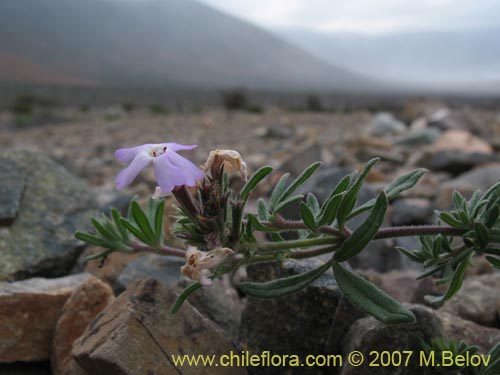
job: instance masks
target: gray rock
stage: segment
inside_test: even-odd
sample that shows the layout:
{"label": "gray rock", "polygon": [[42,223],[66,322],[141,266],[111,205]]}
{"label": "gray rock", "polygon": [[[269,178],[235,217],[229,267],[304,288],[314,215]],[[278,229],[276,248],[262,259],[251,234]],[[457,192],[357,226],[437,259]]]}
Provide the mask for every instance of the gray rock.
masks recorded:
{"label": "gray rock", "polygon": [[440,129],[432,128],[426,128],[411,132],[400,137],[393,142],[398,145],[407,146],[416,146],[429,145],[433,143],[440,137],[441,133]]}
{"label": "gray rock", "polygon": [[[171,355],[213,355],[217,358],[232,351],[238,352],[230,340],[221,333],[215,325],[205,318],[187,302],[175,315],[171,314],[170,309],[176,298],[176,294],[154,279],[145,279],[132,285],[109,305],[88,325],[86,330],[73,346],[73,355],[78,363],[90,375],[125,375],[148,374],[166,375],[176,373],[209,374],[214,373],[212,368],[203,366],[193,367],[187,365],[176,367],[172,361]],[[242,367],[227,367],[219,366],[216,374],[243,374],[247,371]]]}
{"label": "gray rock", "polygon": [[439,188],[437,196],[434,203],[437,208],[442,209],[447,209],[451,207],[452,203],[452,192],[456,190],[460,191],[466,198],[470,198],[476,189],[484,192],[491,186],[499,180],[500,176],[500,164],[497,163],[484,166],[463,174],[451,180],[444,182]]}
{"label": "gray rock", "polygon": [[491,136],[491,129],[483,121],[468,110],[451,110],[447,108],[443,108],[429,117],[428,126],[437,128],[441,130],[465,130],[482,137],[486,139]]}
{"label": "gray rock", "polygon": [[500,273],[494,273],[477,276],[474,276],[466,278],[462,287],[459,292],[444,305],[441,310],[485,326],[496,327],[500,327],[500,318],[499,314],[500,298]]}
{"label": "gray rock", "polygon": [[305,169],[310,165],[318,161],[322,160],[322,146],[318,144],[312,144],[303,150],[296,153],[281,166],[279,169],[285,173],[289,173],[293,177],[297,177]]}
{"label": "gray rock", "polygon": [[274,124],[275,125],[268,126],[265,130],[263,136],[267,138],[278,138],[283,139],[291,137],[293,134],[293,130],[287,127],[282,125]]}
{"label": "gray rock", "polygon": [[13,196],[24,190],[19,206],[14,210],[18,212],[15,219],[8,227],[0,227],[0,280],[20,279],[35,275],[55,277],[67,273],[80,252],[82,243],[74,238],[74,232],[87,227],[96,204],[92,193],[85,183],[45,156],[27,151],[12,151],[0,154],[0,165],[10,165],[10,169],[19,167],[23,171],[16,174],[10,174],[8,178],[17,178],[24,172],[26,176],[26,184],[23,189],[19,183],[2,177],[0,186],[15,186]]}
{"label": "gray rock", "polygon": [[[358,310],[345,300],[336,283],[331,270],[329,270],[305,289],[296,293],[276,299],[257,299],[249,297],[242,318],[240,336],[243,345],[255,353],[268,350],[272,353],[289,354],[293,353],[303,357],[309,354],[339,353],[341,340],[353,322],[364,314]],[[272,277],[284,277],[306,272],[323,264],[317,259],[310,259],[299,262],[295,261],[286,261],[283,266],[267,264],[255,265],[248,268],[248,273],[251,280],[258,281],[268,280]],[[283,368],[261,368],[259,373],[283,373]],[[318,369],[311,369],[300,373],[317,373]]]}
{"label": "gray rock", "polygon": [[[367,317],[359,320],[353,324],[345,337],[343,348],[344,358],[347,358],[348,354],[354,351],[360,351],[363,355],[365,360],[361,366],[357,367],[352,366],[345,361],[341,371],[341,375],[368,374],[384,374],[396,375],[433,374],[432,369],[420,366],[418,357],[421,347],[419,339],[423,339],[428,342],[434,337],[440,336],[441,332],[439,319],[433,314],[431,310],[419,305],[415,305],[411,309],[417,319],[417,323],[404,325],[386,325],[372,317]],[[409,362],[408,366],[388,367],[369,367],[371,351],[387,351],[391,352],[409,350],[414,352]]]}
{"label": "gray rock", "polygon": [[183,278],[180,273],[180,267],[186,263],[183,259],[163,256],[154,254],[146,254],[129,263],[127,266],[117,278],[113,285],[113,289],[116,294],[122,293],[127,287],[129,285],[137,281],[146,277],[150,277],[155,279],[162,283],[165,287],[173,289],[178,287]]}
{"label": "gray rock", "polygon": [[371,135],[380,137],[390,135],[400,134],[406,130],[407,126],[401,121],[395,118],[393,114],[386,112],[382,112],[375,115],[368,129],[368,133]]}
{"label": "gray rock", "polygon": [[459,150],[444,150],[446,151],[432,152],[424,152],[415,164],[436,171],[443,171],[451,173],[453,175],[458,175],[468,171],[475,167],[491,162],[498,161],[498,156],[494,154],[475,152],[462,152]]}
{"label": "gray rock", "polygon": [[25,187],[27,175],[23,168],[17,163],[13,161],[4,164],[3,159],[0,159],[0,176],[2,176],[2,181],[0,184],[0,226],[11,226],[18,214],[20,208],[22,195]]}
{"label": "gray rock", "polygon": [[398,199],[391,204],[390,219],[391,224],[399,226],[404,225],[419,225],[432,223],[434,218],[434,211],[429,200],[425,199]]}

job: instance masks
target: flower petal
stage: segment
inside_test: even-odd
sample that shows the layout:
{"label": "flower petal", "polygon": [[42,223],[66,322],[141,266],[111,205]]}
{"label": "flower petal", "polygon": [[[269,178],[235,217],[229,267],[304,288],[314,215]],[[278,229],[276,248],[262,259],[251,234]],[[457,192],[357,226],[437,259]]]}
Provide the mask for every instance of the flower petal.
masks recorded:
{"label": "flower petal", "polygon": [[169,142],[171,143],[166,143],[165,146],[167,146],[167,149],[175,152],[181,150],[189,150],[193,149],[197,147],[197,145],[183,145],[173,142]]}
{"label": "flower petal", "polygon": [[115,157],[120,161],[125,162],[129,162],[133,160],[137,154],[144,150],[146,150],[153,145],[147,144],[130,148],[122,148],[115,151]]}
{"label": "flower petal", "polygon": [[183,171],[176,166],[172,165],[166,156],[167,154],[157,157],[153,158],[153,161],[155,177],[161,189],[162,193],[167,193],[172,191],[174,187],[179,185],[183,185],[185,180],[183,173]]}
{"label": "flower petal", "polygon": [[179,168],[182,172],[184,179],[183,185],[192,186],[196,186],[196,180],[203,178],[204,174],[201,169],[196,166],[195,164],[174,152],[168,150],[165,156],[171,164]]}
{"label": "flower petal", "polygon": [[138,153],[133,159],[130,165],[123,169],[117,176],[115,180],[117,185],[116,187],[118,191],[129,185],[136,177],[140,172],[143,169],[151,162],[151,158],[145,153]]}

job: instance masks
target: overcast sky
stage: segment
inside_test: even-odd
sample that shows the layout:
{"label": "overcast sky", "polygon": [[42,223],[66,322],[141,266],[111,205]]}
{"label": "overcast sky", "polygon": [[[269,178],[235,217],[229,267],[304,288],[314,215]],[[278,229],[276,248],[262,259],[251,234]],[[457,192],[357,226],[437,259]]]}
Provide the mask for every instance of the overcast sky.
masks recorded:
{"label": "overcast sky", "polygon": [[219,9],[267,28],[273,29],[284,28],[304,28],[319,31],[338,31],[368,33],[387,33],[401,31],[448,30],[496,26],[500,26],[500,0],[198,0]]}

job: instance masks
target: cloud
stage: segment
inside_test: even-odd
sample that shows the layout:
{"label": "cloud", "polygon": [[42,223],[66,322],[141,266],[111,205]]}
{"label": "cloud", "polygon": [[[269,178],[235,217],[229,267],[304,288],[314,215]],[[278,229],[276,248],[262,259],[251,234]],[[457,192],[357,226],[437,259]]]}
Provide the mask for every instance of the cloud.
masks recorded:
{"label": "cloud", "polygon": [[258,0],[199,0],[214,7],[268,28],[303,28],[321,31],[344,31],[368,33],[399,31],[447,30],[496,26],[500,26],[500,2],[496,0],[410,0]]}

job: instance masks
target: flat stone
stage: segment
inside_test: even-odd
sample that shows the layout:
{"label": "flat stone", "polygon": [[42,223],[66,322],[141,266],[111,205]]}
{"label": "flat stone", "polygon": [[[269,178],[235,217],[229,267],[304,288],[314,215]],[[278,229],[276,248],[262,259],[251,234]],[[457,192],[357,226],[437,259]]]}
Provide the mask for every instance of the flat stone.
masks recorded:
{"label": "flat stone", "polygon": [[483,326],[471,321],[459,317],[444,311],[438,310],[436,313],[440,319],[443,329],[444,335],[450,339],[461,340],[470,345],[476,345],[481,353],[488,353],[500,340],[500,329]]}
{"label": "flat stone", "polygon": [[[371,317],[362,318],[353,324],[346,335],[343,345],[343,358],[347,358],[350,352],[357,351],[362,353],[365,359],[362,365],[355,367],[344,361],[340,374],[345,375],[369,374],[380,375],[399,374],[403,375],[424,374],[432,375],[434,369],[420,366],[417,354],[421,349],[420,338],[428,342],[432,338],[441,336],[440,321],[431,310],[419,305],[414,305],[410,309],[418,319],[415,324],[387,325]],[[391,352],[408,350],[414,353],[407,366],[369,367],[370,352],[375,351],[387,351]]]}
{"label": "flat stone", "polygon": [[5,159],[0,159],[0,175],[2,178],[0,185],[0,226],[8,226],[12,224],[17,216],[20,208],[22,195],[25,187],[26,179],[26,173],[22,167],[15,162],[5,162]]}
{"label": "flat stone", "polygon": [[[216,323],[231,337],[237,338],[242,312],[244,305],[237,292],[231,285],[227,278],[215,279],[213,285],[209,287],[203,288],[196,293],[190,296],[189,301],[196,309]],[[183,259],[162,256],[155,254],[147,254],[133,261],[127,266],[116,280],[114,284],[114,289],[117,293],[121,293],[128,286],[141,279],[148,277],[154,278],[162,283],[166,288],[180,292],[192,282],[180,274],[180,267],[186,263]]]}
{"label": "flat stone", "polygon": [[[144,279],[131,286],[102,311],[91,323],[80,338],[75,342],[72,353],[78,363],[88,374],[97,375],[153,374],[158,375],[168,375],[174,373],[205,374],[214,374],[213,368],[201,366],[195,367],[186,366],[175,368],[171,355],[209,355],[219,356],[237,350],[230,341],[209,320],[205,318],[186,301],[177,314],[171,315],[170,310],[177,296],[154,279]],[[246,370],[241,367],[217,367],[217,374],[245,374]]]}
{"label": "flat stone", "polygon": [[54,279],[35,278],[12,283],[0,282],[0,362],[33,361],[44,361],[50,358],[53,334],[55,326],[61,314],[63,306],[73,290],[87,278],[89,274],[80,274]]}
{"label": "flat stone", "polygon": [[52,345],[51,360],[53,375],[75,375],[82,371],[74,360],[70,355],[74,341],[79,338],[87,326],[107,305],[113,301],[114,297],[111,287],[107,284],[90,275],[84,282],[74,289],[71,295],[64,305],[61,316],[56,325]]}
{"label": "flat stone", "polygon": [[[96,204],[92,192],[83,181],[72,175],[62,167],[43,155],[25,151],[12,151],[0,153],[0,164],[9,165],[13,168],[19,166],[26,172],[27,178],[20,206],[17,210],[16,218],[11,225],[0,229],[0,280],[16,280],[34,276],[55,277],[67,274],[81,250],[82,243],[74,238],[75,230],[83,230],[88,226]],[[0,186],[15,184],[18,193],[21,188],[18,183],[5,179],[3,175]]]}

